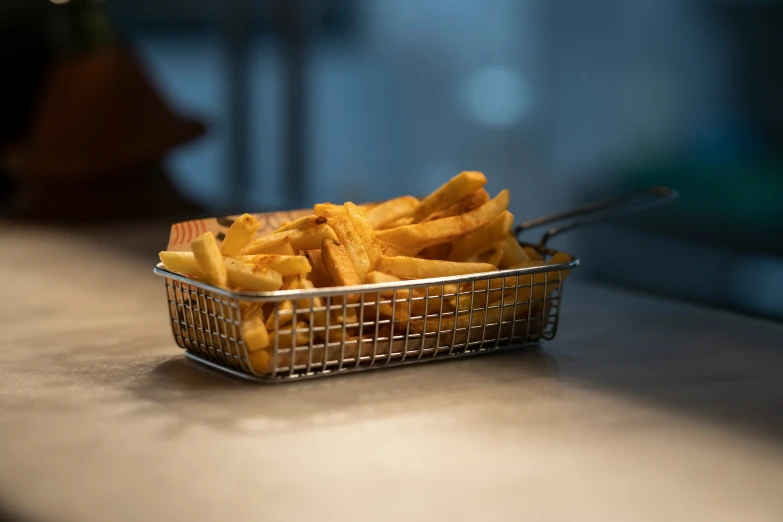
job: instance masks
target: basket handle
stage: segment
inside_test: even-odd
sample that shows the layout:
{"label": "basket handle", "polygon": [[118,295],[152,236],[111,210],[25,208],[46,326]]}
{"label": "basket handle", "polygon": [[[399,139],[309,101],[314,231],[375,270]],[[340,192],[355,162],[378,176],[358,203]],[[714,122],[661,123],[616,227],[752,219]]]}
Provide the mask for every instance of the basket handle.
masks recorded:
{"label": "basket handle", "polygon": [[590,203],[571,210],[526,221],[518,225],[514,231],[517,238],[521,232],[560,221],[576,218],[561,225],[550,228],[543,234],[538,244],[542,249],[552,237],[585,225],[606,220],[652,208],[671,202],[678,197],[678,190],[663,186],[656,186],[647,189]]}

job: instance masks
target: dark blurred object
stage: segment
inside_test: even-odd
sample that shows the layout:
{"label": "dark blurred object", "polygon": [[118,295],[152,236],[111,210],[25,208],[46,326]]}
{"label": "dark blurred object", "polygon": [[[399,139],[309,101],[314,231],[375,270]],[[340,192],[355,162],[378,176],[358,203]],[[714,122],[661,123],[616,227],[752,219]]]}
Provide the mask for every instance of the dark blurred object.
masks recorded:
{"label": "dark blurred object", "polygon": [[[204,133],[203,124],[178,115],[171,110],[157,92],[130,48],[115,33],[105,10],[104,2],[93,0],[72,0],[64,6],[52,6],[57,10],[67,9],[67,42],[45,77],[42,89],[22,140],[6,148],[4,160],[18,187],[6,214],[14,217],[54,219],[87,219],[99,215],[104,218],[124,218],[186,213],[195,208],[177,194],[159,165],[165,154]],[[133,204],[119,204],[122,199],[134,198]]]}
{"label": "dark blurred object", "polygon": [[45,86],[37,106],[30,130],[24,142],[9,148],[6,160],[11,169],[27,181],[43,182],[57,180],[93,179],[115,170],[162,157],[166,152],[199,136],[204,130],[200,123],[183,118],[172,112],[154,89],[132,52],[127,49],[103,49],[86,55],[69,58],[57,65],[45,79]]}
{"label": "dark blurred object", "polygon": [[[46,23],[45,12],[48,2],[44,1],[18,0],[2,0],[0,6],[0,84],[0,149],[10,141],[19,139],[25,127],[36,98],[41,76],[44,72],[49,55],[46,39]],[[14,186],[7,170],[0,164],[0,204],[9,196]]]}
{"label": "dark blurred object", "polygon": [[783,154],[783,100],[780,95],[783,90],[783,69],[780,65],[783,46],[783,2],[731,2],[724,5],[725,18],[730,21],[734,31],[734,39],[737,44],[740,70],[735,80],[740,99],[744,108],[758,126],[763,137],[763,145],[767,152],[781,158]]}

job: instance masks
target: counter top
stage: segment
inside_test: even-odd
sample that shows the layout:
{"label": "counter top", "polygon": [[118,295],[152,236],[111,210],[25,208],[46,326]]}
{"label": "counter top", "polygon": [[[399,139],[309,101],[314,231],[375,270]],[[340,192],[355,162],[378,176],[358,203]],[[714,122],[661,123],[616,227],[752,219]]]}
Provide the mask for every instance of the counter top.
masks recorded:
{"label": "counter top", "polygon": [[143,232],[125,234],[120,242],[101,231],[80,232],[2,225],[0,232],[2,299],[0,310],[0,505],[5,514],[35,521],[176,521],[488,520],[781,521],[783,511],[783,325],[574,281],[565,288],[560,330],[555,340],[535,349],[274,386],[257,385],[225,377],[186,361],[170,335],[163,279],[153,276],[154,250],[138,247],[150,238]]}

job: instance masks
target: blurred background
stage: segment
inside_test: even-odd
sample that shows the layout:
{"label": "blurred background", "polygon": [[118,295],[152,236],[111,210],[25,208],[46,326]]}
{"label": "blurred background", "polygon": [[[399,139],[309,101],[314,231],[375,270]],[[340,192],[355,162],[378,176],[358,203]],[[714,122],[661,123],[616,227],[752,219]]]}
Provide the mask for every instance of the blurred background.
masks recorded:
{"label": "blurred background", "polygon": [[429,192],[463,169],[485,172],[492,193],[509,186],[518,222],[603,197],[654,185],[677,187],[682,195],[674,204],[608,225],[581,230],[552,242],[583,259],[579,277],[781,320],[783,316],[783,50],[783,1],[763,0],[255,0],[0,0],[0,195],[4,219],[72,223],[111,219],[126,222],[155,219],[167,224],[185,218],[302,207],[321,201],[368,201]]}

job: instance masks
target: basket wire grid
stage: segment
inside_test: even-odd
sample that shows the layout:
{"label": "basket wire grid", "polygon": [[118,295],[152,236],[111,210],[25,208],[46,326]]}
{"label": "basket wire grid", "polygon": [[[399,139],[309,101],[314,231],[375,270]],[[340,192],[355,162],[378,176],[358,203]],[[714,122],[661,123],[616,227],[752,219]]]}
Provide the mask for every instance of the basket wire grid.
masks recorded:
{"label": "basket wire grid", "polygon": [[[158,264],[153,271],[165,279],[173,335],[188,357],[225,372],[259,382],[278,382],[472,355],[551,340],[557,332],[565,279],[580,261],[572,255],[567,262],[555,264],[547,261],[557,252],[546,247],[546,242],[558,233],[604,218],[604,210],[617,211],[634,205],[650,207],[677,198],[677,192],[663,187],[655,187],[646,191],[593,203],[565,213],[529,221],[518,226],[516,233],[560,220],[581,217],[557,228],[546,230],[538,245],[520,244],[536,249],[543,258],[539,266],[459,276],[343,287],[265,292],[244,292],[221,289],[170,271]],[[247,318],[260,313],[270,331],[270,346],[261,350],[249,350],[243,327]]]}
{"label": "basket wire grid", "polygon": [[[579,264],[573,256],[568,263],[463,276],[304,291],[297,290],[257,293],[234,292],[213,287],[168,271],[160,265],[154,270],[165,277],[172,329],[177,344],[186,350],[189,357],[241,376],[263,381],[276,381],[474,354],[505,347],[533,344],[542,339],[552,339],[556,333],[565,274]],[[260,310],[272,330],[269,348],[250,352],[243,335],[243,318]]]}

